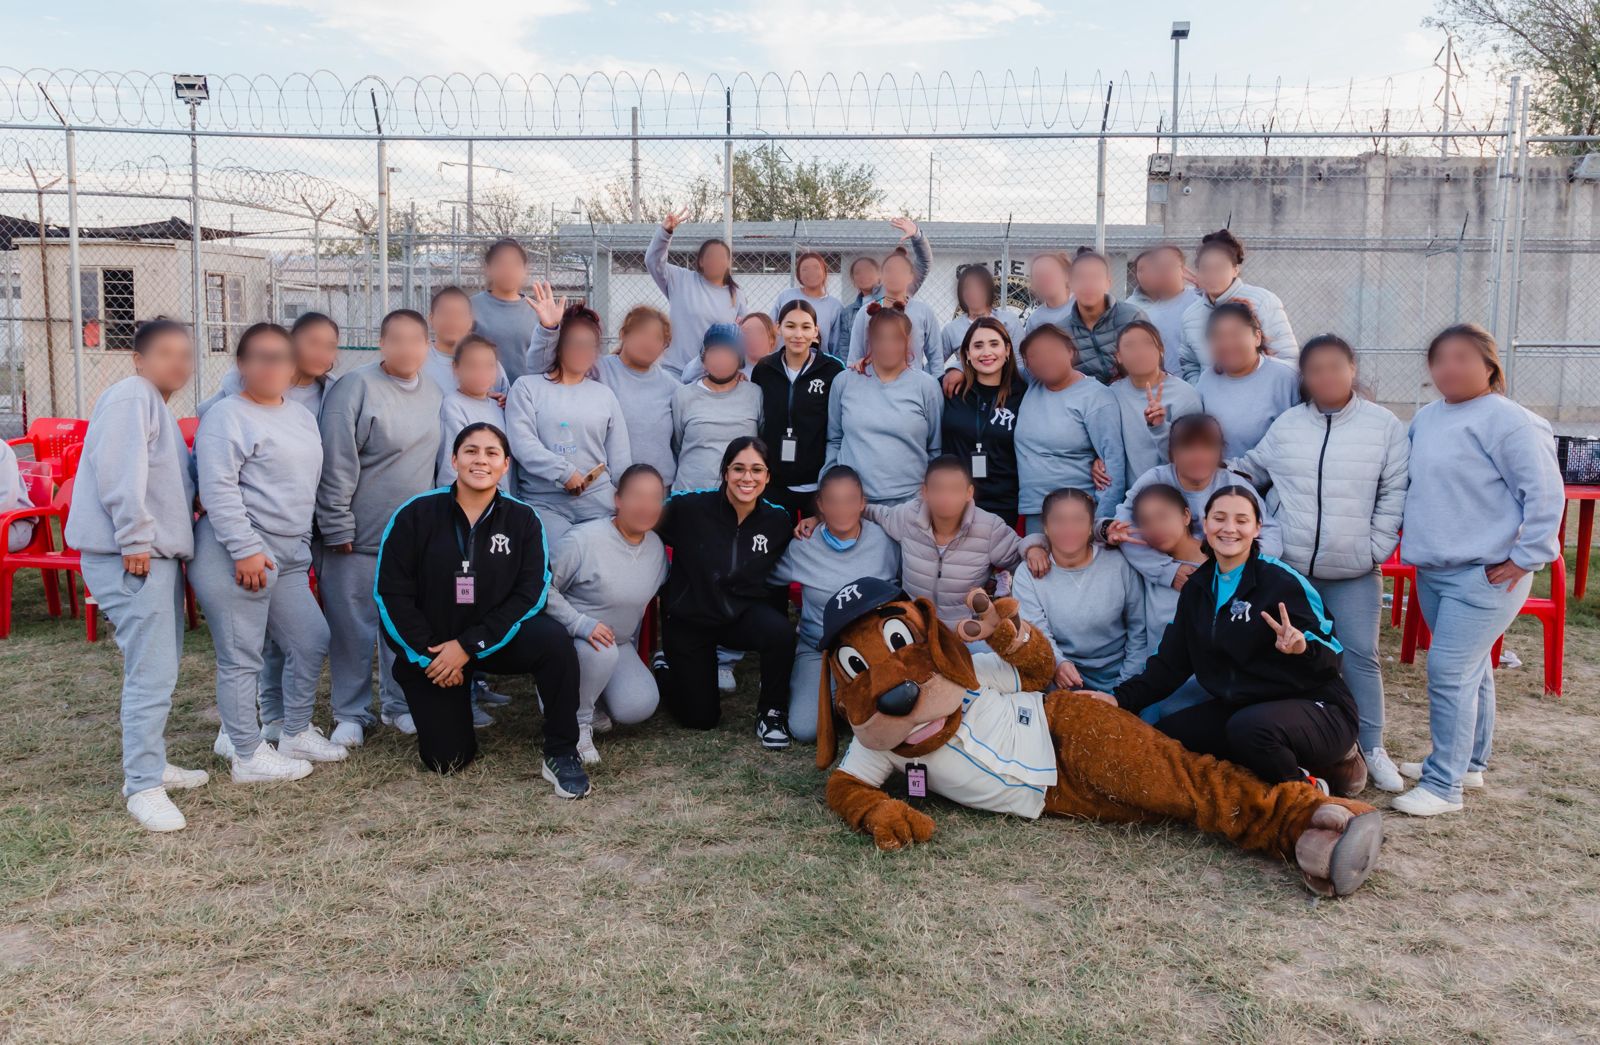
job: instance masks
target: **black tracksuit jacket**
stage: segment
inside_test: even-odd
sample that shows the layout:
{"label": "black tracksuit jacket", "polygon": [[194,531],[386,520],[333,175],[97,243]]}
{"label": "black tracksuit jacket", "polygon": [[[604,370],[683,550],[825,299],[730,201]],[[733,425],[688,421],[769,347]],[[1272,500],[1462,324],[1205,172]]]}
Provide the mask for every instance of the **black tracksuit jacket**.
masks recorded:
{"label": "black tracksuit jacket", "polygon": [[[387,641],[401,659],[422,668],[434,658],[427,648],[456,638],[471,657],[487,657],[514,638],[522,623],[543,610],[550,581],[549,558],[543,527],[533,507],[500,492],[472,528],[455,500],[453,485],[414,496],[396,511],[381,538],[374,592]],[[456,603],[456,575],[468,559],[474,579],[474,600],[469,606]]]}
{"label": "black tracksuit jacket", "polygon": [[974,478],[975,504],[1012,524],[1018,516],[1019,481],[1014,436],[1016,419],[1022,407],[1027,384],[1019,378],[1011,385],[1003,409],[995,406],[999,388],[974,384],[965,394],[946,398],[941,421],[941,445],[943,453],[956,455],[969,465],[980,443],[985,457],[987,478]]}
{"label": "black tracksuit jacket", "polygon": [[719,489],[678,493],[668,499],[656,531],[672,551],[669,574],[663,590],[663,606],[666,614],[681,622],[710,628],[732,621],[752,605],[769,601],[776,590],[769,582],[770,574],[792,538],[794,523],[787,511],[762,499],[741,525],[726,495]]}
{"label": "black tracksuit jacket", "polygon": [[[828,398],[834,379],[845,369],[839,359],[815,349],[810,360],[791,386],[783,364],[784,350],[780,347],[753,365],[751,379],[762,393],[763,409],[760,435],[769,448],[773,473],[771,485],[774,490],[815,483],[826,459],[828,424]],[[794,462],[782,462],[781,445],[786,437],[796,440],[796,453]]]}
{"label": "black tracksuit jacket", "polygon": [[[1167,627],[1156,654],[1147,661],[1144,672],[1117,685],[1114,692],[1119,705],[1135,713],[1171,694],[1192,674],[1213,697],[1236,707],[1297,697],[1343,707],[1355,721],[1355,701],[1341,674],[1342,649],[1334,635],[1334,625],[1314,588],[1290,566],[1256,551],[1246,560],[1236,593],[1219,608],[1214,603],[1215,561],[1209,560],[1189,578],[1181,591],[1174,621]],[[1307,651],[1288,655],[1276,649],[1276,634],[1261,616],[1263,609],[1277,619],[1282,602],[1295,625],[1308,635]]]}

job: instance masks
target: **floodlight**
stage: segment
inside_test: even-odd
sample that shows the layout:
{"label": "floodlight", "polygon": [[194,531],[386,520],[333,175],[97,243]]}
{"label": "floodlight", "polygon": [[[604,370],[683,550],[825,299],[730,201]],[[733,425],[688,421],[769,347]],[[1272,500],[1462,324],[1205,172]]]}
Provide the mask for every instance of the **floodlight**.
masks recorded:
{"label": "floodlight", "polygon": [[206,75],[182,74],[174,74],[173,79],[174,93],[177,100],[189,103],[203,102],[209,100],[209,91]]}

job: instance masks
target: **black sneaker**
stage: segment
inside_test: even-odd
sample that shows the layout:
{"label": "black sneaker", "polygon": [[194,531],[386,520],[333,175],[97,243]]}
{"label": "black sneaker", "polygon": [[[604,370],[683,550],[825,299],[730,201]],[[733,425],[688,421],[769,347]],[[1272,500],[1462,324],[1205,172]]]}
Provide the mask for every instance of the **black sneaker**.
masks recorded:
{"label": "black sneaker", "polygon": [[755,726],[756,736],[764,748],[771,750],[785,750],[792,744],[792,738],[788,726],[787,715],[779,710],[769,710],[757,719]]}
{"label": "black sneaker", "polygon": [[542,777],[552,784],[557,796],[566,799],[580,799],[588,795],[593,788],[577,754],[543,758]]}

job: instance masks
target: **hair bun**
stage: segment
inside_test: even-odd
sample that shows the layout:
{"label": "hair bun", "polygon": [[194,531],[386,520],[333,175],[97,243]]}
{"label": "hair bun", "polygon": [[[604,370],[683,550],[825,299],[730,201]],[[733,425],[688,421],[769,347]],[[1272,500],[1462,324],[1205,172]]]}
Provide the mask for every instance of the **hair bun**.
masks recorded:
{"label": "hair bun", "polygon": [[1245,256],[1245,250],[1241,241],[1227,228],[1223,228],[1203,236],[1200,243],[1199,252],[1203,252],[1208,249],[1219,249],[1228,252],[1236,265],[1243,263]]}

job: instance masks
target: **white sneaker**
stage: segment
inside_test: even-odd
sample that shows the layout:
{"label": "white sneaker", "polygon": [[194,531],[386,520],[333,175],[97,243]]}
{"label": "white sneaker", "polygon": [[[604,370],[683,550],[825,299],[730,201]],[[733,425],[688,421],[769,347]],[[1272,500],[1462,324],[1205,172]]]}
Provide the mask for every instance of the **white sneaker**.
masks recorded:
{"label": "white sneaker", "polygon": [[474,729],[480,729],[485,728],[494,724],[495,720],[481,705],[472,704],[473,722]]}
{"label": "white sneaker", "polygon": [[391,727],[407,735],[414,735],[416,731],[413,716],[408,712],[392,717],[387,714],[381,714],[381,720],[383,724]]}
{"label": "white sneaker", "polygon": [[169,832],[183,829],[186,825],[186,820],[180,810],[171,802],[164,787],[159,786],[137,792],[126,799],[128,812],[146,829],[153,832]]}
{"label": "white sneaker", "polygon": [[601,757],[594,744],[593,735],[593,727],[589,724],[579,724],[579,735],[576,749],[581,761],[585,764],[597,764],[601,762]]}
{"label": "white sneaker", "polygon": [[1398,768],[1382,746],[1362,752],[1368,768],[1368,777],[1371,784],[1381,790],[1398,794],[1406,788]]}
{"label": "white sneaker", "polygon": [[[1399,764],[1398,770],[1402,777],[1413,780],[1421,780],[1423,772],[1423,762],[1404,762]],[[1473,771],[1469,770],[1463,775],[1462,782],[1463,789],[1482,789],[1485,785],[1484,771]]]}
{"label": "white sneaker", "polygon": [[361,724],[356,722],[341,721],[336,723],[335,727],[330,739],[331,743],[347,748],[360,747],[364,742],[364,731]]}
{"label": "white sneaker", "polygon": [[282,734],[283,721],[281,719],[261,724],[260,730],[262,739],[277,746]]}
{"label": "white sneaker", "polygon": [[184,769],[169,763],[164,766],[162,777],[162,784],[163,788],[191,789],[199,787],[208,782],[210,776],[205,770],[193,769]]}
{"label": "white sneaker", "polygon": [[235,752],[231,739],[224,728],[220,728],[213,745],[214,754],[225,761],[230,761],[234,758]]}
{"label": "white sneaker", "polygon": [[312,762],[299,758],[289,758],[279,754],[272,746],[264,742],[259,744],[255,752],[247,758],[235,757],[232,761],[232,780],[236,783],[265,783],[297,780],[309,775],[312,770]]}
{"label": "white sneaker", "polygon": [[597,735],[610,732],[614,727],[614,721],[608,713],[601,706],[594,709],[591,726],[593,733]]}
{"label": "white sneaker", "polygon": [[718,688],[723,692],[733,692],[736,688],[736,681],[733,669],[729,666],[719,666],[717,673]]}
{"label": "white sneaker", "polygon": [[1451,802],[1439,797],[1425,788],[1418,786],[1392,800],[1390,808],[1396,811],[1415,816],[1426,817],[1461,811],[1464,807],[1461,801]]}
{"label": "white sneaker", "polygon": [[309,726],[298,734],[283,734],[277,744],[277,751],[282,757],[312,762],[333,762],[345,760],[349,753],[347,748],[329,741],[316,726]]}

